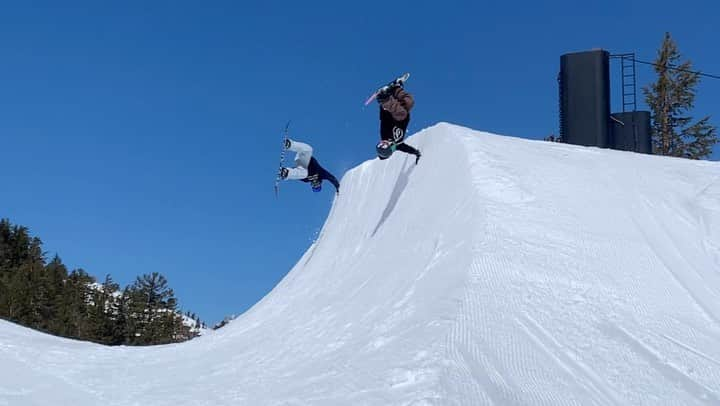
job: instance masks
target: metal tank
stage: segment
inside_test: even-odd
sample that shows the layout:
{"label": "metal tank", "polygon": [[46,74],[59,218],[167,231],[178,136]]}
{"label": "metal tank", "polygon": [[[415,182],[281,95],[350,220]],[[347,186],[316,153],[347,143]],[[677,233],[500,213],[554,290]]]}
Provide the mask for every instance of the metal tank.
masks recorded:
{"label": "metal tank", "polygon": [[609,53],[604,50],[593,50],[584,52],[570,53],[561,56],[561,67],[559,76],[560,108],[560,135],[563,142],[577,145],[594,146],[605,148],[610,147],[610,88]]}
{"label": "metal tank", "polygon": [[611,142],[611,147],[614,149],[650,154],[652,153],[651,136],[650,112],[646,111],[632,111],[634,112],[612,113]]}

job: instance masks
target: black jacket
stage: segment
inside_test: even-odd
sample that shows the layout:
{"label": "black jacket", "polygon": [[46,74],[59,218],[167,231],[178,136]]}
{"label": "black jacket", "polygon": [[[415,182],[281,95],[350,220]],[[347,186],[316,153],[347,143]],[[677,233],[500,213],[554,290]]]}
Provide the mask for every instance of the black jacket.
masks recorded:
{"label": "black jacket", "polygon": [[380,131],[382,140],[388,140],[398,144],[404,141],[405,135],[410,119],[410,111],[414,106],[414,99],[412,95],[400,87],[393,89],[389,95],[380,103]]}
{"label": "black jacket", "polygon": [[410,119],[409,113],[404,120],[398,121],[393,118],[392,114],[381,107],[380,110],[380,131],[381,139],[391,141],[395,143],[400,143],[404,141],[405,135]]}
{"label": "black jacket", "polygon": [[308,168],[308,176],[300,181],[313,184],[321,184],[323,180],[327,180],[333,184],[339,193],[339,182],[332,174],[322,167],[313,156],[310,160]]}

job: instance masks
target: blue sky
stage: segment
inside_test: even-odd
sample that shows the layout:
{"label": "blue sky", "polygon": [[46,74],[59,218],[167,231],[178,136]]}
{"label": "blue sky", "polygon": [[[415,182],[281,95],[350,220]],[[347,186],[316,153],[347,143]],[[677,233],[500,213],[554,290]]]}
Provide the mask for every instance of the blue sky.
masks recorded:
{"label": "blue sky", "polygon": [[[672,33],[683,55],[691,59],[697,69],[720,75],[720,57],[717,53],[719,3],[713,2],[614,1],[595,2],[391,2],[188,2],[184,1],[72,2],[13,2],[0,5],[0,177],[0,216],[28,227],[43,240],[50,255],[57,252],[70,267],[81,267],[101,279],[107,272],[124,285],[143,273],[159,271],[168,278],[183,307],[212,322],[244,311],[272,289],[308,247],[322,225],[334,196],[329,189],[318,195],[299,182],[284,184],[279,201],[272,193],[278,158],[280,130],[291,119],[291,137],[311,143],[321,164],[339,177],[353,166],[373,157],[378,128],[376,106],[363,109],[362,102],[377,86],[408,70],[413,74],[407,87],[416,97],[411,133],[442,120],[515,137],[542,138],[557,131],[557,76],[560,54],[600,47],[615,53],[635,51],[642,60],[652,60],[666,30]],[[715,125],[720,124],[720,80],[704,79],[700,85],[695,115],[713,114]],[[650,67],[638,66],[640,85],[653,80]]]}

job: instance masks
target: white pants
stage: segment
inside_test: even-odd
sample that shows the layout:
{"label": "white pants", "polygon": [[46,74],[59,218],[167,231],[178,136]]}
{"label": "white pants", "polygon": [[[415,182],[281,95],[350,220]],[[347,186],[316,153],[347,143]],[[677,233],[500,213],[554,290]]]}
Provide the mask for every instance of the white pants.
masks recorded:
{"label": "white pants", "polygon": [[310,145],[292,140],[290,140],[290,147],[287,149],[297,153],[294,159],[296,166],[295,168],[288,168],[288,175],[286,179],[291,180],[297,180],[306,178],[308,175],[308,167],[313,153],[313,149]]}

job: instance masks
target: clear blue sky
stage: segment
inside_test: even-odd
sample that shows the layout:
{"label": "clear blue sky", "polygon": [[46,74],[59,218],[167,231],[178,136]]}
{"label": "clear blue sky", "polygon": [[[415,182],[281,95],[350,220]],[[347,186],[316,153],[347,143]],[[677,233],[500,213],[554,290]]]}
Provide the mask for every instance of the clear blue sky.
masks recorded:
{"label": "clear blue sky", "polygon": [[[340,177],[347,169],[373,157],[378,128],[376,106],[363,110],[362,102],[374,88],[406,70],[413,73],[407,88],[417,95],[411,133],[441,120],[508,135],[538,139],[557,131],[557,76],[560,54],[600,47],[616,53],[635,51],[643,60],[652,60],[666,30],[672,32],[682,53],[703,70],[720,75],[720,56],[717,51],[719,2],[611,1],[595,2],[454,2],[359,1],[355,2],[193,2],[181,1],[73,2],[5,2],[0,8],[0,216],[28,227],[43,239],[48,253],[58,253],[70,267],[81,267],[99,278],[110,272],[123,286],[141,274],[158,270],[168,278],[183,306],[211,322],[242,312],[271,290],[306,250],[323,223],[333,198],[330,188],[317,195],[298,182],[285,184],[278,201],[273,194],[281,127],[292,119],[291,136],[311,143],[324,166]],[[705,79],[700,85],[696,114],[713,114],[715,125],[720,124],[720,81]],[[639,66],[641,85],[653,79],[649,67]]]}

